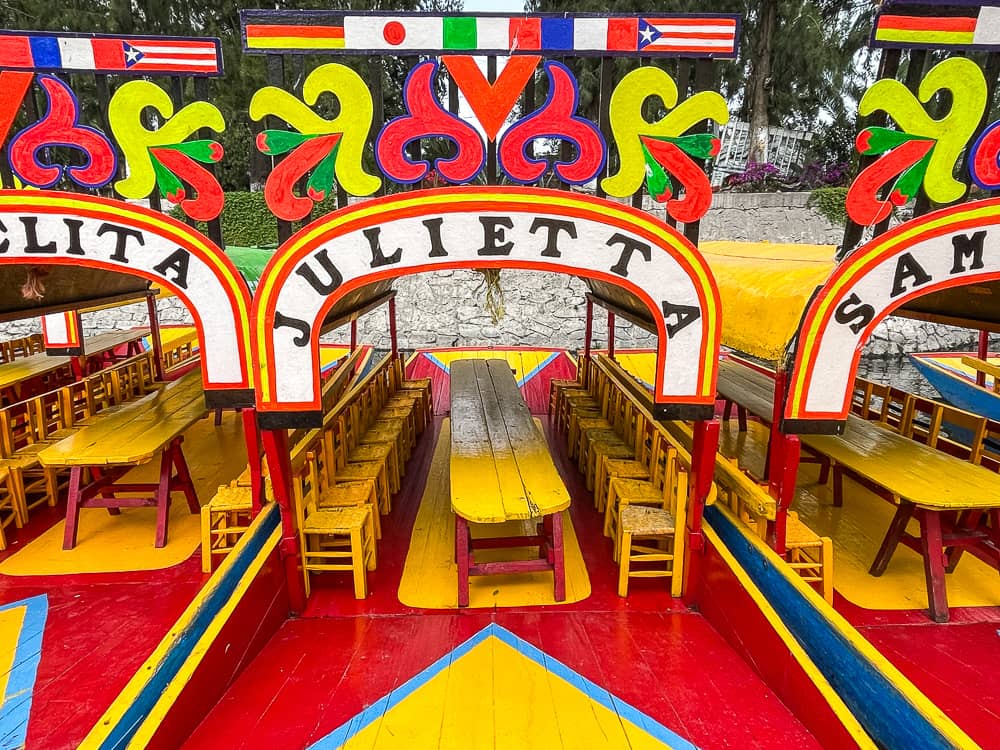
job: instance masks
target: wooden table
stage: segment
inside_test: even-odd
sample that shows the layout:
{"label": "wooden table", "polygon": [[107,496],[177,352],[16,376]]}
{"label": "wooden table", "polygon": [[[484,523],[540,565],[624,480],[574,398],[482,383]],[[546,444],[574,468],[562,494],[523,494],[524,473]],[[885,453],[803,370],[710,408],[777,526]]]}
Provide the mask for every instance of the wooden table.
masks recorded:
{"label": "wooden table", "polygon": [[[181,448],[184,432],[207,414],[199,372],[193,372],[155,392],[115,410],[103,411],[89,424],[71,436],[41,451],[38,458],[44,466],[71,468],[63,549],[75,547],[80,507],[104,507],[116,514],[121,507],[157,507],[155,547],[166,545],[170,492],[184,491],[191,513],[200,513],[200,508]],[[157,453],[161,453],[159,481],[155,483],[126,483],[118,482],[130,469],[153,459]],[[89,468],[92,476],[89,483],[84,483],[84,468]],[[133,496],[115,496],[123,492]]]}
{"label": "wooden table", "polygon": [[128,345],[128,356],[139,353],[142,338],[149,334],[149,330],[145,328],[107,333],[85,339],[83,343],[84,354],[79,356],[55,355],[39,353],[7,363],[0,364],[0,390],[12,403],[23,399],[22,386],[26,383],[67,367],[71,369],[75,378],[84,375],[84,364],[87,359],[106,355],[122,345]]}
{"label": "wooden table", "polygon": [[[807,449],[831,459],[836,473],[847,471],[898,502],[897,510],[869,571],[876,577],[884,572],[896,548],[902,543],[918,551],[924,559],[930,617],[943,623],[949,618],[945,574],[954,569],[965,550],[1000,571],[1000,475],[905,437],[880,424],[852,415],[848,417],[843,435],[799,435],[800,443]],[[718,383],[719,395],[770,421],[774,388],[773,381],[764,374],[731,360],[721,363]],[[906,534],[907,522],[915,516],[920,524],[920,537]],[[840,503],[839,477],[834,476],[835,505]]]}
{"label": "wooden table", "polygon": [[[451,365],[451,455],[450,460],[452,509],[456,515],[456,556],[459,568],[458,585],[459,606],[467,606],[469,599],[469,576],[516,573],[552,570],[554,575],[554,597],[557,602],[565,600],[565,579],[561,512],[570,506],[570,497],[553,463],[546,440],[535,424],[507,362],[498,360],[461,360]],[[542,519],[534,536],[496,537],[472,540],[467,523],[493,524],[532,519]],[[473,549],[525,547],[539,546],[539,559],[475,563]]]}

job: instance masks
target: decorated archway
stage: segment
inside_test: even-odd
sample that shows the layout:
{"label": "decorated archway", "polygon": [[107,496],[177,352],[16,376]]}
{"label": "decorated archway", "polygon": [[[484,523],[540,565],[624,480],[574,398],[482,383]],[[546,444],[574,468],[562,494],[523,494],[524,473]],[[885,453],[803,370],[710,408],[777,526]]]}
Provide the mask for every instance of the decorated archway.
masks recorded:
{"label": "decorated archway", "polygon": [[0,265],[81,266],[143,277],[177,294],[191,313],[201,341],[203,383],[208,405],[253,405],[254,380],[249,363],[249,291],[237,268],[218,246],[197,231],[161,213],[122,202],[88,195],[43,191],[0,191]]}
{"label": "decorated archway", "polygon": [[1000,198],[969,203],[927,214],[900,226],[858,249],[838,267],[815,295],[803,315],[789,376],[784,411],[783,431],[790,432],[828,432],[836,430],[849,413],[853,379],[864,343],[881,320],[912,299],[953,287],[1000,280]]}
{"label": "decorated archway", "polygon": [[718,292],[710,271],[693,245],[672,228],[642,212],[609,201],[548,189],[477,187],[418,191],[374,200],[329,215],[307,226],[281,247],[264,270],[254,300],[254,350],[261,377],[257,403],[263,426],[274,428],[315,424],[321,419],[317,351],[320,327],[328,311],[348,294],[374,282],[426,271],[461,268],[516,268],[566,273],[618,286],[635,295],[648,310],[658,335],[655,405],[666,417],[668,404],[701,407],[708,413],[714,403],[720,328]]}

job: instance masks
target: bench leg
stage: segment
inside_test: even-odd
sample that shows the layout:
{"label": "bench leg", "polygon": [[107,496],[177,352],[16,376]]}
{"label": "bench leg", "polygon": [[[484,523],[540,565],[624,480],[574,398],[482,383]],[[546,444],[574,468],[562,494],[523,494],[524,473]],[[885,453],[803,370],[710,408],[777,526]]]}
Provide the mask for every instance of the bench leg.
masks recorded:
{"label": "bench leg", "polygon": [[66,520],[65,524],[63,550],[73,549],[77,541],[77,529],[79,517],[79,506],[81,494],[82,472],[82,467],[72,466],[70,476],[70,484],[68,492]]}
{"label": "bench leg", "polygon": [[902,502],[898,507],[877,555],[869,571],[872,576],[880,576],[884,573],[891,558],[899,542],[905,533],[907,524],[914,514],[915,507],[912,503]]}
{"label": "bench leg", "polygon": [[456,514],[456,558],[458,566],[458,607],[465,607],[469,606],[469,570],[470,564],[469,531],[466,520],[460,516]]}
{"label": "bench leg", "polygon": [[923,555],[928,595],[929,613],[932,620],[939,623],[947,622],[949,618],[949,611],[947,599],[943,545],[940,514],[932,511],[923,510],[920,516],[921,536],[921,550]]}
{"label": "bench leg", "polygon": [[562,512],[552,513],[551,533],[552,542],[551,547],[554,578],[554,598],[556,602],[563,602],[566,598],[563,531],[562,522]]}
{"label": "bench leg", "polygon": [[747,432],[747,412],[745,408],[741,406],[737,405],[737,410],[738,428],[740,432]]}
{"label": "bench leg", "polygon": [[733,402],[729,399],[725,399],[724,402],[723,414],[722,416],[723,422],[727,422],[731,419],[731,415],[733,406]]}

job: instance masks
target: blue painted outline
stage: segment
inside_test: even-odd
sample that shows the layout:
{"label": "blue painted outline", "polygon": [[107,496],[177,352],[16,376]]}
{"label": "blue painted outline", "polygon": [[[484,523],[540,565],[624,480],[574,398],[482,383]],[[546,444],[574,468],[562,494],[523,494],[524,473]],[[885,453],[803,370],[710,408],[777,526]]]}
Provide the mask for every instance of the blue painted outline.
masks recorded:
{"label": "blue painted outline", "polygon": [[29,598],[0,606],[0,612],[21,608],[25,610],[4,695],[0,696],[0,748],[19,748],[25,745],[33,694],[42,647],[42,643],[48,608],[48,595],[42,594]]}
{"label": "blue painted outline", "polygon": [[546,111],[554,97],[554,77],[551,71],[554,67],[562,69],[568,77],[573,89],[573,101],[570,111],[575,114],[579,101],[579,84],[572,72],[566,65],[555,61],[545,61],[544,67],[548,80],[548,89],[546,101],[531,114],[512,124],[504,133],[497,144],[498,166],[505,176],[515,183],[525,185],[536,183],[543,178],[548,168],[548,159],[528,158],[525,153],[528,143],[539,138],[551,138],[571,143],[575,148],[577,153],[576,157],[567,162],[555,160],[551,169],[564,183],[580,185],[585,184],[598,176],[605,168],[608,156],[608,148],[602,132],[591,121],[572,113],[569,119],[585,126],[598,138],[601,150],[601,163],[586,179],[573,181],[566,179],[561,168],[570,166],[581,159],[582,149],[579,142],[563,133],[552,133],[540,132],[523,141],[520,151],[521,156],[528,165],[545,165],[537,177],[529,179],[521,179],[514,176],[508,171],[501,156],[504,143],[517,128],[525,126]]}
{"label": "blue painted outline", "polygon": [[[980,187],[987,190],[991,190],[1000,187],[1000,183],[988,183],[981,179],[975,167],[975,161],[983,141],[996,130],[1000,127],[1000,120],[990,125],[985,129],[981,133],[969,151],[968,160],[968,165],[969,173],[975,183]],[[994,153],[992,159],[995,165],[1000,159],[1000,153]]]}
{"label": "blue painted outline", "polygon": [[[486,147],[479,132],[466,121],[441,107],[432,88],[434,79],[438,74],[439,64],[436,59],[415,65],[409,72],[403,87],[403,100],[407,113],[394,118],[383,126],[374,143],[374,154],[377,165],[382,174],[401,184],[416,184],[425,179],[433,167],[428,160],[411,161],[406,154],[405,150],[410,143],[427,138],[442,138],[454,144],[457,152],[455,156],[449,159],[439,158],[434,160],[433,168],[441,179],[451,184],[466,184],[475,179],[482,171],[486,162]],[[389,128],[398,121],[413,120],[419,122],[419,118],[411,114],[407,93],[409,89],[411,79],[418,70],[428,65],[432,65],[432,72],[430,77],[431,87],[429,94],[430,100],[435,102],[441,114],[459,124],[461,128],[471,130],[475,135],[480,147],[480,161],[475,170],[464,180],[451,180],[440,171],[439,164],[451,165],[459,161],[462,155],[460,144],[453,136],[429,131],[407,139],[400,146],[402,157],[405,162],[414,166],[423,166],[424,170],[420,176],[411,180],[404,180],[392,174],[383,166],[380,154],[383,137]]]}
{"label": "blue painted outline", "polygon": [[445,372],[445,373],[450,375],[450,366],[442,361],[435,355],[429,352],[421,352],[426,358]]}
{"label": "blue painted outline", "polygon": [[[46,189],[56,184],[64,177],[83,187],[94,189],[104,187],[114,180],[118,170],[118,155],[107,135],[97,128],[79,124],[80,108],[76,94],[70,86],[54,75],[40,74],[37,78],[38,83],[46,98],[46,115],[22,129],[10,140],[7,150],[8,162],[12,170],[23,183],[37,188]],[[89,132],[103,140],[112,156],[112,167],[108,178],[102,182],[89,183],[77,178],[77,173],[85,171],[92,165],[93,161],[90,151],[75,143],[53,140],[40,145],[33,150],[30,155],[36,166],[42,169],[57,169],[56,177],[45,184],[35,183],[25,178],[16,167],[13,155],[18,140],[26,133],[37,128],[49,129],[46,123],[51,114],[51,96],[45,84],[49,79],[66,90],[73,102],[75,111],[71,128]],[[87,160],[84,165],[45,164],[38,158],[38,153],[44,149],[62,146],[84,155]]]}
{"label": "blue painted outline", "polygon": [[221,610],[233,596],[234,591],[262,550],[267,541],[280,522],[280,515],[276,504],[271,503],[261,512],[262,519],[240,554],[230,556],[233,563],[221,578],[216,581],[201,603],[197,613],[193,619],[176,639],[141,689],[133,702],[121,715],[100,746],[100,750],[125,748],[185,662],[192,654],[197,643]]}
{"label": "blue painted outline", "polygon": [[821,610],[795,587],[780,566],[773,565],[716,506],[706,506],[703,516],[777,613],[780,618],[839,696],[879,747],[954,750],[954,746],[906,697],[888,677],[865,657],[827,618]]}
{"label": "blue painted outline", "polygon": [[527,383],[552,362],[561,352],[552,352],[549,356],[528,373],[523,375],[523,377],[517,382],[518,388],[522,387]]}
{"label": "blue painted outline", "polygon": [[419,689],[445,669],[491,637],[496,638],[550,673],[559,677],[600,705],[636,726],[674,750],[699,750],[696,746],[624,701],[617,698],[604,688],[580,675],[565,665],[496,623],[491,623],[470,638],[440,658],[431,665],[309,747],[308,750],[336,750]]}

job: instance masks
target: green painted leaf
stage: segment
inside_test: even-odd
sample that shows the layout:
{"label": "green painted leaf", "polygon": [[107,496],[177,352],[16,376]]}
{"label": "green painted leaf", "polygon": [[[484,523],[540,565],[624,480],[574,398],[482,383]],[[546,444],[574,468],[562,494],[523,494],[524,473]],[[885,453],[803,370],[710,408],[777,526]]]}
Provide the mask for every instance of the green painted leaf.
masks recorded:
{"label": "green painted leaf", "polygon": [[284,154],[296,148],[304,142],[317,136],[311,135],[305,135],[296,132],[281,130],[266,130],[257,135],[257,147],[261,152],[271,156]]}
{"label": "green painted leaf", "polygon": [[218,162],[222,155],[222,148],[220,144],[213,140],[207,139],[179,143],[158,147],[178,151],[199,162],[208,164]]}
{"label": "green painted leaf", "polygon": [[170,200],[176,202],[184,197],[185,191],[182,184],[178,178],[171,172],[150,152],[150,157],[156,180],[157,186],[161,194]]}
{"label": "green painted leaf", "polygon": [[923,158],[903,173],[897,180],[893,188],[908,199],[913,198],[917,193],[925,177],[933,151],[933,147]]}
{"label": "green painted leaf", "polygon": [[888,128],[872,126],[862,130],[858,137],[857,142],[858,151],[865,155],[879,155],[906,142],[914,140],[933,140]]}
{"label": "green painted leaf", "polygon": [[643,144],[642,148],[644,156],[645,164],[646,183],[648,192],[656,201],[661,202],[672,196],[672,182],[664,169],[651,155]]}
{"label": "green painted leaf", "polygon": [[333,185],[335,164],[339,143],[315,166],[307,183],[307,194],[315,201],[319,201],[326,197]]}

